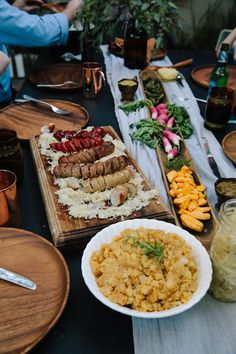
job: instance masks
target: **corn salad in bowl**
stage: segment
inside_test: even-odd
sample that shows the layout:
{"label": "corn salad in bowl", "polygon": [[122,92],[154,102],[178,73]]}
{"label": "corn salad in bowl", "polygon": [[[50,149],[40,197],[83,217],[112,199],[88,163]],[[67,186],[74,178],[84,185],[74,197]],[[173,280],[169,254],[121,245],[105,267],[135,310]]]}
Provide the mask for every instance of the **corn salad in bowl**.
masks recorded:
{"label": "corn salad in bowl", "polygon": [[151,318],[158,318],[171,316],[182,312],[192,307],[204,296],[210,285],[212,272],[211,263],[208,253],[198,240],[186,231],[172,224],[156,220],[142,219],[134,219],[117,223],[105,228],[92,238],[84,251],[82,259],[82,272],[84,280],[89,289],[97,299],[107,306],[119,312],[136,317]]}

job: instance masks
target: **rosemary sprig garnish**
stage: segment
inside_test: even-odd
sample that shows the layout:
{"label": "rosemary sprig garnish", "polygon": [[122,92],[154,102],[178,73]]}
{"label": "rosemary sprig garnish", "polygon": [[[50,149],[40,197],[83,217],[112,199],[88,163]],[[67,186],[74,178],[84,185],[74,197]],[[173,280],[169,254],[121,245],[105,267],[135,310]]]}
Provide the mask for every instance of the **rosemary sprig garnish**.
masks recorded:
{"label": "rosemary sprig garnish", "polygon": [[164,254],[164,246],[163,246],[158,242],[156,240],[153,246],[150,242],[144,241],[141,240],[141,239],[131,236],[127,236],[126,240],[131,240],[133,241],[132,246],[135,247],[139,246],[140,248],[144,249],[144,255],[153,255],[157,257],[160,262],[163,258]]}

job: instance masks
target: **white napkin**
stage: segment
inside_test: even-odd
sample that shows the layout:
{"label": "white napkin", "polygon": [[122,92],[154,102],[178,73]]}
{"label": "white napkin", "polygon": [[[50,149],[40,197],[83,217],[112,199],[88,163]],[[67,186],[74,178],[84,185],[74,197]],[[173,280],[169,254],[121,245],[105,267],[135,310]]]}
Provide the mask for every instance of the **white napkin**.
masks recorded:
{"label": "white napkin", "polygon": [[[222,341],[222,334],[223,329],[222,320],[232,313],[234,318],[236,310],[236,306],[222,304],[212,299],[207,295],[200,303],[186,313],[167,319],[158,320],[132,319],[135,354],[179,353],[183,354],[191,352],[198,354],[213,353],[223,353],[227,345],[233,350],[234,346],[233,341]],[[220,145],[212,133],[204,128],[203,119],[200,113],[199,107],[187,82],[183,80],[184,87],[180,87],[176,82],[164,83],[164,87],[170,102],[185,107],[189,114],[194,131],[193,135],[185,141],[195,164],[200,177],[206,188],[207,195],[213,207],[217,201],[213,183],[218,179],[213,173],[209,165],[201,140],[201,135],[207,139],[211,153],[215,159],[222,177],[236,177],[236,171],[234,166],[224,154]],[[162,199],[168,206],[168,201],[159,165],[155,151],[138,142],[132,142],[129,135],[130,131],[129,125],[147,116],[146,109],[127,115],[118,108],[121,97],[117,82],[121,79],[139,76],[139,71],[126,68],[123,64],[123,59],[110,54],[105,44],[102,48],[105,61],[107,78],[114,100],[116,115],[125,145],[141,167],[144,173],[154,187],[158,189]],[[153,65],[166,66],[172,63],[166,56],[163,60],[152,62]],[[222,326],[218,336],[213,330],[214,323]],[[136,94],[136,99],[143,99],[141,84]],[[193,98],[183,102],[174,96],[191,97]],[[232,315],[227,318],[229,328],[233,328]],[[228,354],[234,351],[227,351]],[[210,337],[211,343],[207,339]],[[208,326],[209,320],[211,324]]]}
{"label": "white napkin", "polygon": [[[208,163],[204,149],[201,140],[201,136],[206,137],[211,152],[218,166],[222,177],[236,177],[236,172],[235,168],[231,162],[225,155],[220,145],[217,140],[211,132],[204,128],[203,122],[203,118],[200,113],[199,107],[187,82],[183,80],[184,87],[180,87],[176,82],[167,82],[163,84],[165,90],[170,102],[185,107],[189,114],[194,131],[193,135],[185,141],[198,171],[200,177],[207,190],[207,195],[213,207],[217,203],[217,198],[215,193],[214,184],[217,178],[213,173]],[[159,165],[155,151],[140,143],[131,141],[129,125],[143,118],[147,117],[147,113],[145,108],[135,113],[131,113],[127,116],[118,106],[121,102],[121,95],[118,86],[118,80],[125,78],[132,78],[135,76],[139,77],[139,71],[126,68],[123,64],[123,58],[119,58],[109,53],[107,45],[103,45],[101,48],[104,56],[106,68],[107,78],[113,96],[115,107],[115,112],[124,141],[129,151],[133,156],[141,167],[144,173],[154,187],[158,190],[163,201],[169,205]],[[170,58],[166,57],[162,60],[152,62],[153,65],[166,66],[171,64]],[[144,98],[140,83],[136,95],[136,99],[140,99]],[[175,96],[186,97],[193,97],[186,101],[181,101]]]}

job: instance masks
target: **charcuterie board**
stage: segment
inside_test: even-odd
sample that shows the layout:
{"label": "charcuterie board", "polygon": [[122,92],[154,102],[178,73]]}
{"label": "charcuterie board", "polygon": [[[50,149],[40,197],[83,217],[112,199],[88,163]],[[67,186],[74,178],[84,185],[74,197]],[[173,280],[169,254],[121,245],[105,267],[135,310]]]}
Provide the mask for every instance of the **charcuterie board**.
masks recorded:
{"label": "charcuterie board", "polygon": [[[38,177],[40,187],[52,236],[54,244],[59,248],[68,249],[79,248],[83,248],[92,236],[108,225],[124,219],[141,218],[153,218],[174,223],[174,217],[165,205],[158,197],[150,200],[149,204],[143,207],[142,209],[133,211],[130,215],[122,217],[102,218],[94,217],[89,219],[78,217],[72,217],[68,212],[68,208],[58,202],[58,196],[54,193],[58,191],[59,187],[54,184],[54,176],[48,169],[48,163],[46,157],[41,155],[38,142],[39,142],[39,137],[32,137],[30,140],[30,144]],[[140,168],[127,150],[125,152],[128,158],[130,165],[142,176],[143,182],[143,191],[149,191],[152,189],[148,181],[143,174]],[[113,138],[121,142],[119,137],[115,131],[110,125],[102,128]]]}

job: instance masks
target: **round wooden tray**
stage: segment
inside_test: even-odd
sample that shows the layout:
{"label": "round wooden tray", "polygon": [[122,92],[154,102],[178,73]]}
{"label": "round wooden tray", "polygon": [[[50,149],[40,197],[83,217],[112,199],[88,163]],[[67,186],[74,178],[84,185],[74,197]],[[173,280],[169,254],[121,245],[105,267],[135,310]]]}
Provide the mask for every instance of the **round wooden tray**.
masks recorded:
{"label": "round wooden tray", "polygon": [[[215,64],[211,64],[209,65],[205,65],[197,67],[192,70],[191,75],[192,79],[201,86],[208,89],[210,77],[211,73],[215,66]],[[234,66],[227,66],[229,74],[228,86],[234,88],[235,88],[236,84],[236,67]]]}
{"label": "round wooden tray", "polygon": [[224,138],[222,142],[222,147],[224,152],[229,159],[236,165],[236,130],[233,131],[227,134]]}
{"label": "round wooden tray", "polygon": [[1,128],[6,128],[15,130],[19,139],[26,140],[33,136],[39,135],[41,127],[45,125],[54,124],[57,129],[70,130],[77,130],[85,126],[89,119],[89,113],[81,106],[68,101],[64,101],[52,99],[46,99],[44,100],[58,107],[72,112],[70,115],[60,115],[55,113],[48,107],[39,103],[27,102],[10,105],[1,110],[0,113]]}
{"label": "round wooden tray", "polygon": [[48,332],[55,324],[59,318],[65,306],[68,297],[70,282],[68,269],[65,261],[60,252],[49,242],[43,238],[33,233],[24,230],[8,228],[1,228],[0,239],[0,263],[1,267],[22,275],[32,280],[37,285],[37,289],[33,291],[2,280],[0,280],[0,306],[1,310],[0,325],[1,330],[0,341],[0,353],[25,353],[32,349]]}
{"label": "round wooden tray", "polygon": [[57,64],[49,65],[37,70],[33,71],[29,76],[30,81],[35,85],[42,84],[56,85],[68,81],[73,81],[79,84],[77,88],[74,84],[69,84],[59,87],[38,87],[41,89],[61,91],[76,90],[82,88],[82,66],[79,62],[78,64],[72,63],[66,63],[62,64]]}

